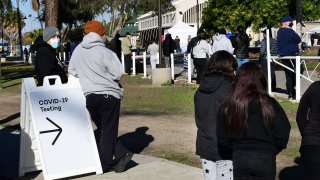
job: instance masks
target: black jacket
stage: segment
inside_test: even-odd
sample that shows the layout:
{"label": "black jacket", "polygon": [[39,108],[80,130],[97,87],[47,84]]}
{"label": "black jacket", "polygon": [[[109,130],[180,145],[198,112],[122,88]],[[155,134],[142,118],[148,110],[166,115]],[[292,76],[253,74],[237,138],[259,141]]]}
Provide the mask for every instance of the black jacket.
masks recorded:
{"label": "black jacket", "polygon": [[216,127],[218,110],[230,91],[232,86],[231,80],[227,79],[221,75],[212,75],[208,76],[203,76],[199,89],[196,92],[194,96],[195,116],[195,120],[197,128],[196,149],[196,154],[205,159],[214,161],[221,159],[218,150],[217,146]]}
{"label": "black jacket", "polygon": [[169,57],[171,53],[174,53],[175,46],[175,42],[174,41],[171,37],[169,38],[168,39],[167,36],[163,42],[163,55],[167,57]]}
{"label": "black jacket", "polygon": [[[43,80],[45,76],[54,75],[59,75],[63,84],[67,82],[67,76],[63,69],[63,65],[59,61],[56,55],[55,51],[50,45],[43,41],[39,40],[35,44],[35,50],[37,51],[35,59],[35,70],[36,76],[38,83],[39,87],[43,85]],[[50,81],[50,85],[54,83],[54,81]]]}
{"label": "black jacket", "polygon": [[110,50],[112,50],[115,54],[116,52],[117,56],[121,62],[121,41],[120,39],[115,37],[115,38],[112,39],[110,43],[110,47],[109,45]]}
{"label": "black jacket", "polygon": [[249,58],[248,47],[249,49],[249,42],[250,42],[249,38],[247,34],[241,34],[243,35],[238,34],[233,38],[232,43],[232,44],[234,48],[234,55],[236,55],[236,58],[241,58],[239,59],[245,58]]}
{"label": "black jacket", "polygon": [[320,147],[320,92],[319,94],[320,88],[320,81],[317,81],[310,85],[309,87],[302,97],[300,101],[299,107],[297,113],[296,119],[302,138],[302,140],[301,147],[306,146],[311,146]]}
{"label": "black jacket", "polygon": [[227,135],[225,127],[223,122],[220,118],[218,121],[217,132],[219,146],[225,149],[231,149],[234,151],[238,151],[259,152],[272,154],[277,155],[282,149],[286,148],[288,141],[291,127],[288,119],[283,109],[275,99],[270,98],[276,116],[271,133],[268,133],[264,126],[262,118],[262,113],[261,108],[263,108],[259,102],[258,98],[253,98],[250,102],[248,106],[249,110],[248,113],[248,122],[246,131],[241,137],[237,138],[232,138]]}

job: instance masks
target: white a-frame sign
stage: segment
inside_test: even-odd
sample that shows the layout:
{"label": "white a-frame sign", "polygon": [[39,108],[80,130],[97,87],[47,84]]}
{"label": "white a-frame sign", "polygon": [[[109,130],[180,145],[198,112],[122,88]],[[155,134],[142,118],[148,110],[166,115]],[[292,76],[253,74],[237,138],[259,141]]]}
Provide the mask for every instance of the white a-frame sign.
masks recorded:
{"label": "white a-frame sign", "polygon": [[[50,76],[44,78],[44,85],[37,87],[33,78],[24,78],[22,82],[21,97],[21,118],[20,122],[21,128],[20,151],[19,176],[23,176],[27,172],[39,170],[43,170],[44,179],[55,179],[95,172],[102,175],[102,170],[97,148],[89,115],[86,109],[84,97],[82,93],[78,79],[70,77],[68,84],[61,84],[59,76]],[[55,85],[50,85],[48,80],[52,78],[56,79]]]}

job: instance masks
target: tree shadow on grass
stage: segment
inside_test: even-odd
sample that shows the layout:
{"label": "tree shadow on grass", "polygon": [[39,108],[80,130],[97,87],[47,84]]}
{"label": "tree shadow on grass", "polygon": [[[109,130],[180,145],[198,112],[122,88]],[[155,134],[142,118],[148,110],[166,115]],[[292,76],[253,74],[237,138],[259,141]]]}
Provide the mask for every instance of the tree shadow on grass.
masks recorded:
{"label": "tree shadow on grass", "polygon": [[20,118],[20,112],[18,112],[2,119],[0,119],[0,125],[3,124],[7,123],[18,118],[19,116]]}
{"label": "tree shadow on grass", "polygon": [[279,174],[279,180],[305,180],[304,174],[301,167],[301,161],[300,157],[296,157],[294,161],[296,164],[296,165],[289,167],[287,167],[281,170]]}

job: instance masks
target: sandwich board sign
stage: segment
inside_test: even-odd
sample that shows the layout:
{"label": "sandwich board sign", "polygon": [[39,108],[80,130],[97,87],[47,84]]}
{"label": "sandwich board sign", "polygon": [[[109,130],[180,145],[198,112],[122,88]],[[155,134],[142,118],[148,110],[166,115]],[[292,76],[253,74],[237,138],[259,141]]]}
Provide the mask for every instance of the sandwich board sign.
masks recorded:
{"label": "sandwich board sign", "polygon": [[[102,169],[91,123],[90,118],[85,106],[85,101],[78,79],[70,77],[68,84],[62,84],[59,76],[48,76],[44,78],[44,85],[37,87],[33,78],[24,78],[22,82],[21,97],[21,115],[20,124],[21,128],[20,149],[19,176],[23,176],[27,172],[41,170],[43,171],[44,179],[55,179],[95,172],[102,175]],[[49,79],[56,79],[55,85],[49,85]]]}

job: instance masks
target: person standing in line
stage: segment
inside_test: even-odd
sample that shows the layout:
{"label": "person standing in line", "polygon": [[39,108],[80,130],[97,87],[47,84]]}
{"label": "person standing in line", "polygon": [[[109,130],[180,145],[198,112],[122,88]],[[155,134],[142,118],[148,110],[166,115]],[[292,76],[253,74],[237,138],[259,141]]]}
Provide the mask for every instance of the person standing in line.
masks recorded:
{"label": "person standing in line", "polygon": [[320,174],[320,130],[319,126],[320,122],[320,112],[319,114],[320,106],[320,93],[319,95],[320,87],[320,81],[315,81],[317,82],[312,83],[303,95],[300,101],[299,106],[297,111],[296,120],[302,139],[300,149],[301,159],[301,163],[305,176],[306,180],[319,180]]}
{"label": "person standing in line", "polygon": [[191,35],[188,35],[187,42],[189,43],[191,40]]}
{"label": "person standing in line", "polygon": [[120,35],[118,32],[113,39],[112,39],[110,43],[110,48],[109,46],[110,50],[111,50],[115,53],[116,53],[117,56],[121,63],[121,44]]}
{"label": "person standing in line", "polygon": [[[261,67],[261,69],[266,79],[268,78],[267,63],[267,43],[266,30],[262,31],[263,35],[263,39],[261,42],[260,51],[259,60]],[[273,39],[272,36],[271,32],[269,33],[270,45],[270,55],[273,56],[277,56],[278,52],[277,44],[277,40]],[[274,93],[276,90],[276,82],[275,67],[275,63],[273,62],[271,62],[271,89]]]}
{"label": "person standing in line", "polygon": [[147,49],[147,52],[150,53],[150,62],[152,69],[155,69],[156,67],[157,61],[159,57],[158,56],[159,50],[159,46],[156,42],[158,41],[155,40],[151,41],[153,43],[149,45]]}
{"label": "person standing in line", "polygon": [[249,37],[246,33],[244,28],[240,26],[238,26],[235,32],[235,36],[232,43],[234,48],[234,54],[236,57],[238,64],[238,68],[240,68],[242,64],[249,62],[249,55],[248,51],[249,47],[249,41],[250,43]]}
{"label": "person standing in line", "polygon": [[[43,84],[43,80],[45,76],[58,75],[60,78],[62,83],[66,83],[68,80],[67,76],[64,70],[64,65],[62,61],[58,58],[56,51],[60,44],[60,33],[58,28],[49,26],[44,29],[42,37],[42,39],[40,35],[36,40],[36,41],[34,45],[35,47],[35,51],[37,51],[35,58],[35,69],[36,77],[38,82],[38,86],[42,86]],[[48,83],[53,84],[55,83],[55,79],[50,79]]]}
{"label": "person standing in line", "polygon": [[180,41],[179,37],[177,35],[174,41],[175,41],[176,52],[179,53],[181,52]]}
{"label": "person standing in line", "polygon": [[291,127],[288,119],[284,111],[278,102],[267,94],[267,82],[262,72],[257,64],[253,62],[249,62],[242,65],[238,70],[235,80],[234,86],[231,92],[219,111],[218,122],[217,127],[218,145],[220,152],[233,152],[226,157],[232,157],[234,170],[234,179],[239,180],[257,179],[270,180],[274,180],[276,173],[276,155],[284,149],[287,145]]}
{"label": "person standing in line", "polygon": [[[293,19],[289,16],[284,16],[281,21],[282,25],[282,27],[278,30],[277,37],[278,52],[279,56],[283,57],[286,56],[295,56],[299,55],[299,43],[301,43],[301,39],[297,33],[292,29],[293,23],[292,24]],[[296,94],[295,89],[296,84],[295,73],[285,68],[284,69],[284,70],[286,78],[286,86],[289,100],[290,99],[295,99]],[[295,70],[295,60],[293,59],[283,59],[282,62],[284,65],[294,70]]]}
{"label": "person standing in line", "polygon": [[214,40],[212,48],[212,52],[215,53],[216,51],[225,50],[231,54],[233,54],[233,49],[231,41],[226,37],[226,31],[225,29],[221,29],[219,32],[219,34]]}
{"label": "person standing in line", "polygon": [[124,53],[124,59],[125,69],[125,73],[128,73],[126,74],[131,75],[132,71],[132,65],[131,50],[132,46],[131,41],[131,35],[128,31],[126,34],[126,37],[122,40],[121,45],[122,52]]}
{"label": "person standing in line", "polygon": [[175,45],[175,43],[171,36],[172,35],[168,33],[167,35],[166,33],[165,40],[163,42],[163,56],[164,54],[166,68],[170,68],[170,54],[173,53],[174,53]]}
{"label": "person standing in line", "polygon": [[[205,180],[219,180],[218,175],[220,175],[222,170],[217,168],[217,163],[227,165],[232,169],[232,162],[229,160],[222,160],[217,145],[216,126],[217,122],[218,110],[220,106],[225,100],[232,87],[232,83],[237,69],[237,63],[234,57],[229,52],[222,50],[223,51],[218,51],[212,55],[207,64],[204,71],[204,74],[199,87],[194,96],[195,120],[197,128],[196,147],[196,154],[200,156],[204,177]],[[232,172],[228,169],[229,173],[225,173],[225,177],[229,177],[232,178]],[[222,169],[225,169],[224,165]]]}
{"label": "person standing in line", "polygon": [[197,72],[196,85],[198,89],[202,77],[203,71],[206,65],[208,58],[211,54],[209,53],[211,52],[209,44],[206,40],[206,35],[203,31],[203,33],[199,33],[197,36],[198,41],[194,47],[193,48],[192,52],[194,57],[193,61]]}
{"label": "person standing in line", "polygon": [[[84,28],[85,30],[85,35],[82,42],[77,46],[72,55],[68,70],[71,75],[79,78],[80,84],[86,99],[86,106],[90,114],[91,118],[97,127],[96,134],[98,149],[102,167],[104,172],[112,170],[116,172],[123,172],[133,155],[118,139],[119,118],[121,99],[123,95],[123,89],[119,82],[124,72],[122,66],[115,53],[106,48],[102,37],[106,34],[106,29],[100,21],[92,20],[87,22]],[[116,164],[113,166],[113,157],[114,155]]]}

